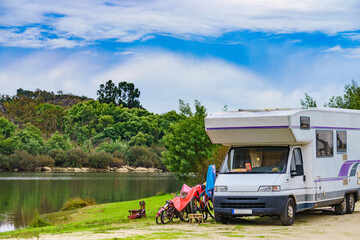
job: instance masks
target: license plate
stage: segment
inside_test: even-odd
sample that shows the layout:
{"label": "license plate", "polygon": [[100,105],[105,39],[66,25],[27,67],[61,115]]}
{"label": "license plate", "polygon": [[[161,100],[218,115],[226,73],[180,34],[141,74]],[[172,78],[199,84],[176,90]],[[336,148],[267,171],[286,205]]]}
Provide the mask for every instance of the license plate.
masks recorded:
{"label": "license plate", "polygon": [[232,212],[232,214],[239,214],[252,215],[252,209],[233,209]]}

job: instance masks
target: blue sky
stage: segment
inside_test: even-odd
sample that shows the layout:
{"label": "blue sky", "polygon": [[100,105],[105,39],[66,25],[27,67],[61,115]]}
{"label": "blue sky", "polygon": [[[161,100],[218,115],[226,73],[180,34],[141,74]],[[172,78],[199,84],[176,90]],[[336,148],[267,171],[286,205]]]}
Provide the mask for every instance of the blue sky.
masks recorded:
{"label": "blue sky", "polygon": [[299,107],[305,92],[314,97],[321,106],[333,95],[342,95],[344,86],[354,80],[360,82],[360,2],[356,0],[306,0],[302,1],[288,0],[210,0],[196,1],[192,0],[170,1],[135,0],[109,1],[93,0],[63,1],[0,0],[0,93],[14,95],[18,88],[33,90],[37,88],[55,92],[59,90],[95,98],[99,85],[110,79],[116,82],[124,81],[133,82],[141,91],[140,101],[146,109],[158,113],[178,109],[178,98],[191,103],[196,99],[206,106],[209,112],[220,111],[225,104],[232,110],[252,108]]}

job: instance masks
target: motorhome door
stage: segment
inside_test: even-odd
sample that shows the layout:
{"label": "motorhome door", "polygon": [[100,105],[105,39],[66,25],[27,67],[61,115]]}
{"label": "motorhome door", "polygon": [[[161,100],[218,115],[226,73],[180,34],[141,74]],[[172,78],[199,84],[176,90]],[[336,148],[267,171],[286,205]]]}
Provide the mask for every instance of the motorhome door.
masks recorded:
{"label": "motorhome door", "polygon": [[306,199],[305,188],[305,184],[306,178],[304,174],[304,167],[303,163],[302,152],[300,147],[296,147],[292,149],[290,165],[290,187],[293,193],[295,194],[296,200],[297,205],[304,204],[305,204]]}

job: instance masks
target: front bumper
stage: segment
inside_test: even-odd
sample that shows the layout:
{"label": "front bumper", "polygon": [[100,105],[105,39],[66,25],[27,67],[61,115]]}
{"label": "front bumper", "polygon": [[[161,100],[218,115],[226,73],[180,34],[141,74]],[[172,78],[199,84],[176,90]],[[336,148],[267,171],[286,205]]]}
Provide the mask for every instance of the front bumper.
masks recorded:
{"label": "front bumper", "polygon": [[226,216],[237,216],[262,215],[279,215],[283,213],[286,201],[289,196],[214,196],[214,208],[215,214]]}

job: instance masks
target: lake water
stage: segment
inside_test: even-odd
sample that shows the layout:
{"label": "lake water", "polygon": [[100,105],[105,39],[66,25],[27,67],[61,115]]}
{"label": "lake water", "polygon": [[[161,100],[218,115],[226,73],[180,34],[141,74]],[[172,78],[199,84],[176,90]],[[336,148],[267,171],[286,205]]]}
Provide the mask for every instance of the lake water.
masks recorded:
{"label": "lake water", "polygon": [[172,174],[166,173],[15,173],[0,172],[0,232],[13,230],[24,227],[34,215],[36,211],[40,214],[58,211],[69,198],[80,197],[84,199],[89,198],[95,199],[96,203],[104,203],[131,200],[153,196],[157,193],[162,192],[168,193],[179,191],[182,185]]}

